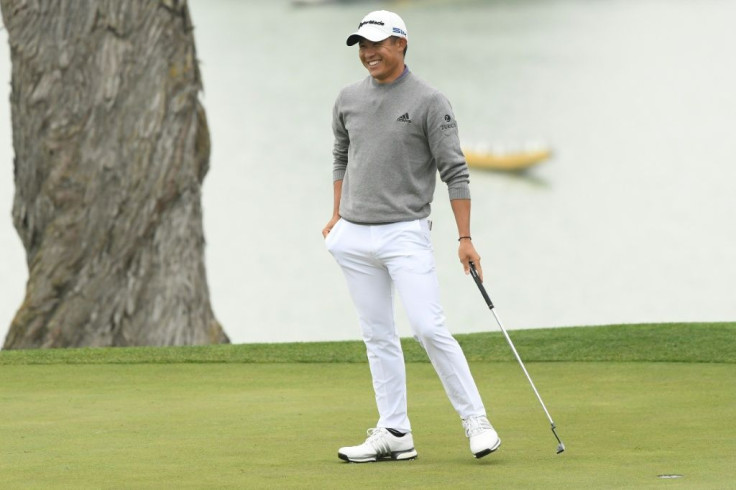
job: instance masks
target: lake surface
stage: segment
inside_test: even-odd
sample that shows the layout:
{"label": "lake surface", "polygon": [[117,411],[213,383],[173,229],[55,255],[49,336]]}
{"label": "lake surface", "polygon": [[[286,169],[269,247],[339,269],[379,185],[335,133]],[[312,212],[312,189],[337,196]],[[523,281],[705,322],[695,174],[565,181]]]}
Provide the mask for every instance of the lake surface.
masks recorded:
{"label": "lake surface", "polygon": [[[590,0],[490,2],[455,1],[371,2],[296,8],[286,1],[192,0],[190,4],[205,87],[203,97],[212,135],[211,169],[203,187],[208,276],[215,313],[234,343],[359,339],[356,318],[339,269],[324,248],[320,231],[332,212],[330,111],[340,87],[366,76],[355,49],[343,43],[366,12],[380,8],[395,9],[406,20],[410,41],[407,63],[413,72],[443,91],[453,103],[464,143],[514,145],[540,140],[553,148],[554,157],[521,177],[471,170],[473,239],[482,258],[488,288],[507,329],[638,322],[724,321],[736,319],[736,137],[736,57],[732,54],[736,41],[736,2],[669,0]],[[27,274],[23,249],[12,225],[12,144],[8,102],[10,71],[6,32],[0,31],[0,80],[6,94],[0,96],[0,285],[0,338],[4,334],[23,297]],[[456,232],[444,185],[438,185],[433,210],[433,238],[449,327],[455,334],[498,329],[471,279],[463,274],[456,257]],[[401,309],[396,309],[401,335],[411,335]]]}

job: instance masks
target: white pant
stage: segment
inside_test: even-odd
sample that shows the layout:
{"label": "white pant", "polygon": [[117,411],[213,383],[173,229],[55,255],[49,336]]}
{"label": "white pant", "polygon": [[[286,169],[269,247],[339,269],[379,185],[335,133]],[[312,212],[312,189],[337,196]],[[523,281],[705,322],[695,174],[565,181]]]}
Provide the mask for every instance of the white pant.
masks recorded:
{"label": "white pant", "polygon": [[393,313],[393,290],[395,286],[407,314],[415,337],[425,350],[440,379],[453,406],[461,418],[485,414],[485,409],[461,347],[448,331],[439,298],[439,287],[432,248],[428,220],[420,220],[379,225],[360,225],[341,219],[332,229],[325,240],[326,246],[343,270],[351,296],[357,310],[368,357],[379,415],[378,427],[392,428],[403,431],[411,431],[407,408],[405,364]]}

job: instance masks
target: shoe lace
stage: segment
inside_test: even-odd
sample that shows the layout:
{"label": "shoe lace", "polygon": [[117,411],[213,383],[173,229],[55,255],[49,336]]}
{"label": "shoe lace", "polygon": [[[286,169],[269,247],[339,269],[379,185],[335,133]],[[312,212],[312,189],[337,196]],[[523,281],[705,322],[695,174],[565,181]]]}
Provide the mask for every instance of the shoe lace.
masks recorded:
{"label": "shoe lace", "polygon": [[478,434],[486,430],[492,429],[491,425],[487,418],[483,416],[478,416],[474,417],[470,417],[464,420],[463,423],[467,438]]}
{"label": "shoe lace", "polygon": [[366,442],[366,443],[374,441],[381,438],[386,431],[386,429],[384,428],[371,428],[367,430],[368,439],[367,437]]}

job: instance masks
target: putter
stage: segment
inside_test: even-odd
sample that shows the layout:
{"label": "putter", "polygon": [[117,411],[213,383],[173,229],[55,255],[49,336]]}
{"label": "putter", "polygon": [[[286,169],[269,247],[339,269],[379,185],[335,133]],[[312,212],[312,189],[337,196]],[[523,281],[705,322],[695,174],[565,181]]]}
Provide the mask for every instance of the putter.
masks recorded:
{"label": "putter", "polygon": [[494,306],[476,270],[472,260],[469,264],[470,272],[484,299],[495,318],[511,349],[521,367],[544,411],[551,425],[551,429],[558,443],[556,454],[562,453],[565,449],[565,445],[560,439],[556,432],[556,426],[550,414],[539,393],[530,376],[511,339],[507,333],[499,317],[495,311]]}

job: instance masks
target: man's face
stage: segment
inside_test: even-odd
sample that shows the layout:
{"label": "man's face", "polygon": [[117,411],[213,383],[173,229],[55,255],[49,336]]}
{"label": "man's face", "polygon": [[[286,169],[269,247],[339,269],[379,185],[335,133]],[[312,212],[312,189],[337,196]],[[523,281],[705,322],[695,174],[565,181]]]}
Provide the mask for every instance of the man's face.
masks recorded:
{"label": "man's face", "polygon": [[359,43],[359,58],[370,74],[375,79],[380,83],[385,83],[393,81],[400,76],[403,71],[404,67],[403,51],[406,45],[406,41],[402,38],[395,38],[391,37],[382,41],[374,42],[365,39],[361,39]]}

